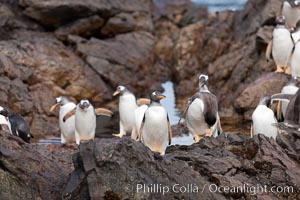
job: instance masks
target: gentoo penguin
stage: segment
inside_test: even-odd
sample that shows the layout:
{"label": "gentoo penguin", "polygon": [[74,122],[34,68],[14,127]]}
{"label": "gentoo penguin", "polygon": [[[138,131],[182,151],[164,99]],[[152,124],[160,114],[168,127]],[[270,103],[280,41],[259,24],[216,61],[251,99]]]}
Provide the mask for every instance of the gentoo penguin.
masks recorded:
{"label": "gentoo penguin", "polygon": [[3,109],[3,107],[1,111],[0,109],[0,115],[2,115],[8,118],[11,128],[11,133],[16,136],[18,136],[25,141],[25,142],[30,143],[30,138],[32,137],[30,131],[29,127],[24,118],[17,113],[13,111],[10,109]]}
{"label": "gentoo penguin", "polygon": [[291,28],[291,27],[295,27],[297,22],[300,18],[300,1],[298,0],[287,0],[283,2],[282,9],[282,15],[285,16],[286,20],[286,22],[287,26]]}
{"label": "gentoo penguin", "polygon": [[[113,94],[113,96],[119,95],[119,110],[120,120],[119,122],[120,130],[119,134],[114,134],[114,136],[121,137],[122,137],[128,133],[132,133],[133,128],[135,125],[135,111],[138,107],[137,101],[135,95],[128,90],[125,86],[118,86],[116,90]],[[139,99],[139,103],[142,104],[148,104],[151,102],[147,102],[147,99]],[[134,136],[131,137],[134,138]]]}
{"label": "gentoo penguin", "polygon": [[[289,127],[296,128],[300,131],[300,90],[298,90],[295,95],[291,94],[283,94],[281,93],[272,95],[271,98],[272,102],[277,100],[286,101],[288,102],[288,104],[284,118],[284,124]],[[295,80],[299,82],[300,82],[299,78]]]}
{"label": "gentoo penguin", "polygon": [[5,130],[12,134],[11,127],[11,125],[7,116],[8,116],[8,114],[6,110],[2,107],[0,105],[0,112],[4,113],[4,115],[0,114],[0,130]]}
{"label": "gentoo penguin", "polygon": [[[299,81],[298,83],[295,79],[291,79],[291,80],[287,85],[282,88],[281,93],[284,94],[290,94],[295,95],[299,88]],[[277,109],[277,119],[281,121],[283,121],[283,117],[285,116],[287,107],[288,106],[288,102],[286,101],[279,101]]]}
{"label": "gentoo penguin", "polygon": [[102,108],[100,108],[94,109],[93,105],[86,99],[82,99],[78,105],[74,109],[70,111],[64,116],[63,121],[64,123],[69,118],[75,114],[75,136],[76,144],[78,144],[79,145],[81,141],[85,141],[89,140],[94,139],[95,135],[96,123],[96,115],[104,115],[111,116],[113,113],[109,110]]}
{"label": "gentoo penguin", "polygon": [[75,142],[75,116],[71,116],[66,122],[63,122],[63,117],[69,112],[75,108],[76,108],[76,104],[75,103],[70,101],[67,97],[63,96],[61,96],[56,98],[55,104],[51,107],[50,111],[53,112],[55,109],[59,107],[59,126],[61,134],[61,143],[63,144],[67,143],[71,143]]}
{"label": "gentoo penguin", "polygon": [[160,104],[160,100],[166,97],[159,92],[155,90],[150,96],[151,102],[144,114],[141,125],[139,131],[139,139],[145,146],[149,147],[152,151],[160,153],[160,155],[164,155],[167,145],[171,143],[172,133],[170,124],[168,114],[164,107]]}
{"label": "gentoo penguin", "polygon": [[270,61],[270,54],[272,49],[272,55],[277,67],[276,72],[284,72],[289,73],[289,69],[290,63],[289,57],[292,51],[294,44],[291,35],[290,31],[286,28],[285,24],[285,20],[284,16],[277,16],[276,21],[277,25],[273,31],[273,37],[271,41],[269,43],[266,52],[266,61]]}
{"label": "gentoo penguin", "polygon": [[207,86],[208,82],[208,76],[201,74],[199,77],[199,91],[190,98],[187,104],[187,106],[183,114],[185,116],[185,120],[189,131],[193,134],[195,142],[199,142],[200,139],[205,136],[212,136],[216,137],[218,134],[218,130],[222,132],[221,128],[220,121],[218,113],[218,104],[216,96],[209,91]]}
{"label": "gentoo penguin", "polygon": [[274,113],[269,107],[271,102],[271,98],[269,97],[263,97],[254,111],[252,115],[252,116],[251,137],[258,134],[262,134],[270,138],[271,137],[276,138],[278,134],[277,121],[275,117]]}
{"label": "gentoo penguin", "polygon": [[295,31],[296,32],[292,33],[292,37],[294,41],[294,45],[293,52],[291,54],[291,75],[293,78],[300,77],[300,64],[299,66],[300,60],[300,21],[298,21],[296,27]]}

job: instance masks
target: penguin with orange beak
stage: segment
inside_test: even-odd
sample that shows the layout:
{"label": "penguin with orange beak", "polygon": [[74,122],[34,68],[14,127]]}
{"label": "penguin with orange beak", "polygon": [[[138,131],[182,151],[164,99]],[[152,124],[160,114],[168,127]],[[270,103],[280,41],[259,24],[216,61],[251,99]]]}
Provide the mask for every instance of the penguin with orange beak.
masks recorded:
{"label": "penguin with orange beak", "polygon": [[76,104],[75,103],[70,101],[67,97],[63,96],[60,96],[56,98],[55,103],[51,108],[50,110],[52,113],[55,109],[59,108],[59,126],[61,134],[61,143],[63,144],[67,143],[71,143],[75,142],[75,116],[71,116],[66,122],[63,122],[63,117],[69,112],[75,108],[76,108]]}
{"label": "penguin with orange beak", "polygon": [[151,94],[151,102],[149,106],[145,112],[143,118],[139,131],[139,139],[145,146],[149,147],[152,151],[160,153],[160,155],[164,155],[167,146],[171,144],[172,133],[169,119],[168,114],[165,108],[161,105],[160,100],[167,97],[156,91]]}

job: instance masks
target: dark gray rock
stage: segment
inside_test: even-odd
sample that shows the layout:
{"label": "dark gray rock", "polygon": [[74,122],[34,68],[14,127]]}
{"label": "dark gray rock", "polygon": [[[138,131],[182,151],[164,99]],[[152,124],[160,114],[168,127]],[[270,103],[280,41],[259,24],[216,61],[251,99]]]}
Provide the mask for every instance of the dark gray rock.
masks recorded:
{"label": "dark gray rock", "polygon": [[[293,186],[294,192],[270,193],[265,194],[268,198],[279,199],[295,199],[300,197],[300,179],[299,160],[289,156],[284,149],[273,140],[260,135],[256,136],[252,139],[242,135],[228,135],[227,139],[224,135],[217,138],[206,137],[197,144],[189,146],[168,146],[165,157],[161,157],[151,151],[142,144],[128,138],[122,139],[99,139],[81,144],[79,153],[75,155],[74,160],[75,169],[63,194],[76,200],[81,196],[87,196],[93,199],[159,199],[163,198],[170,199],[247,199],[251,197],[261,198],[261,193],[243,191],[239,192],[230,191],[226,193],[211,192],[216,186],[227,187],[248,187],[265,186],[270,189],[273,185],[274,187]],[[190,192],[176,193],[171,188],[176,184],[186,187],[190,184]],[[146,192],[154,187],[154,183],[159,188],[170,189],[163,196],[162,192]],[[147,185],[145,193],[138,188],[143,186],[143,184]],[[199,189],[197,193],[195,185]]]}

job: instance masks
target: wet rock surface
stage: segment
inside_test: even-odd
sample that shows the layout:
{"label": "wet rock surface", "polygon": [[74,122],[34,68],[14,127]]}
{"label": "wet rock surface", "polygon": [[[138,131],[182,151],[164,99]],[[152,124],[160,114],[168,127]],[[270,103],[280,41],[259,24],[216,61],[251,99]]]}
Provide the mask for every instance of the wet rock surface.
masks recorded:
{"label": "wet rock surface", "polygon": [[[205,138],[198,143],[190,146],[168,146],[165,157],[161,157],[151,151],[142,144],[128,138],[120,139],[96,139],[95,142],[81,143],[79,152],[74,155],[74,164],[75,168],[66,187],[63,195],[73,199],[78,199],[83,196],[93,199],[162,199],[162,190],[154,192],[148,192],[137,188],[144,184],[150,188],[155,184],[161,184],[157,188],[165,186],[170,189],[163,197],[167,199],[224,199],[231,198],[235,199],[262,198],[266,196],[273,199],[296,199],[300,197],[299,185],[300,186],[299,153],[294,147],[286,148],[283,142],[277,144],[273,139],[271,140],[261,135],[255,136],[253,140],[244,135],[230,135],[226,138],[222,135],[217,138]],[[274,186],[276,187],[293,186],[293,192],[274,193],[270,192],[249,192],[245,191],[236,193],[232,192],[225,193],[211,192],[215,186],[226,187],[243,187],[244,183],[248,187],[265,186],[269,189]],[[187,192],[175,193],[180,187],[171,188],[176,184],[186,187]],[[300,140],[298,136],[290,135],[285,141]]]}

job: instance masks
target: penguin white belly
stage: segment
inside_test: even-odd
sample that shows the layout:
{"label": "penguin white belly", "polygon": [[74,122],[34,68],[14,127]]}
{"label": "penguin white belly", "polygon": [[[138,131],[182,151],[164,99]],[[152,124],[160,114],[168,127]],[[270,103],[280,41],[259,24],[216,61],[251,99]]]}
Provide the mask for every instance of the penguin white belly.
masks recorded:
{"label": "penguin white belly", "polygon": [[290,33],[287,29],[283,28],[275,28],[273,32],[273,43],[272,54],[275,62],[277,66],[284,66],[286,63],[289,56],[291,52],[293,47],[293,43],[291,38]]}
{"label": "penguin white belly", "polygon": [[76,104],[71,102],[60,107],[59,116],[59,125],[61,133],[61,143],[68,143],[75,142],[75,117],[74,115],[69,118],[64,122],[63,123],[63,118],[69,111],[73,110],[76,106]]}
{"label": "penguin white belly", "polygon": [[218,128],[217,130],[218,126],[218,122],[220,119],[218,112],[217,113],[217,119],[215,123],[211,128],[211,130],[213,135],[211,136],[216,137],[218,136]]}
{"label": "penguin white belly", "polygon": [[252,115],[253,127],[253,134],[255,135],[259,134],[263,134],[268,137],[273,137],[275,140],[278,133],[278,130],[276,126],[277,120],[275,119],[274,112],[270,109],[264,105],[258,105]]}
{"label": "penguin white belly", "polygon": [[11,125],[9,121],[5,116],[1,115],[0,116],[0,125],[1,125],[3,129],[8,129],[6,130],[10,132],[10,134],[12,134],[11,127]]}
{"label": "penguin white belly", "polygon": [[298,32],[292,33],[292,35],[293,41],[296,42],[300,40],[300,31],[296,31]]}
{"label": "penguin white belly", "polygon": [[300,42],[298,42],[295,46],[294,52],[291,59],[291,75],[292,77],[296,77],[300,76],[300,64],[299,66],[300,60]]}
{"label": "penguin white belly", "polygon": [[297,22],[300,18],[300,11],[296,8],[291,7],[289,3],[285,1],[283,5],[282,13],[283,17],[284,15],[286,19],[286,24],[290,27],[295,27]]}
{"label": "penguin white belly", "polygon": [[90,106],[87,110],[88,111],[84,111],[79,108],[76,109],[75,116],[75,131],[76,143],[79,144],[79,142],[83,140],[87,140],[94,139],[95,135],[96,123],[96,116],[94,112],[95,112],[93,107]]}
{"label": "penguin white belly", "polygon": [[[295,86],[291,85],[290,85],[283,87],[283,88],[281,92],[281,93],[288,94],[296,94],[296,92],[297,92],[299,88]],[[288,102],[284,101],[282,101],[282,112],[283,116],[285,116],[287,107],[288,106]]]}
{"label": "penguin white belly", "polygon": [[141,139],[144,144],[149,147],[152,151],[157,152],[158,152],[162,155],[164,155],[166,148],[168,144],[168,130],[167,113],[165,109],[161,106],[152,106],[154,107],[149,107],[145,113],[145,118],[144,127],[142,131],[142,137]]}
{"label": "penguin white belly", "polygon": [[138,132],[140,129],[143,118],[146,111],[148,107],[147,105],[141,105],[143,106],[139,106],[134,112],[135,116],[135,125],[132,131],[131,138],[135,140],[136,140],[138,136]]}
{"label": "penguin white belly", "polygon": [[124,131],[127,132],[131,133],[135,123],[135,119],[134,112],[137,107],[138,107],[136,103],[136,97],[135,99],[134,95],[131,94],[129,95],[124,95],[120,96],[119,102],[119,106],[120,122],[122,123]]}
{"label": "penguin white belly", "polygon": [[186,120],[187,126],[189,130],[194,136],[196,135],[205,136],[208,129],[210,129],[205,121],[204,115],[203,114],[204,104],[202,100],[200,99],[195,99],[189,107],[186,116]]}

